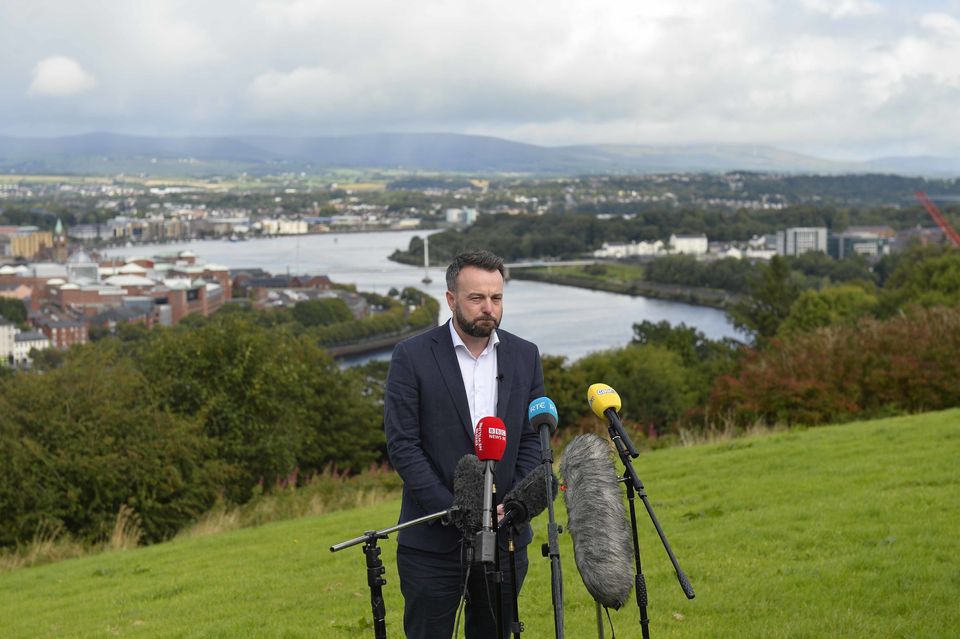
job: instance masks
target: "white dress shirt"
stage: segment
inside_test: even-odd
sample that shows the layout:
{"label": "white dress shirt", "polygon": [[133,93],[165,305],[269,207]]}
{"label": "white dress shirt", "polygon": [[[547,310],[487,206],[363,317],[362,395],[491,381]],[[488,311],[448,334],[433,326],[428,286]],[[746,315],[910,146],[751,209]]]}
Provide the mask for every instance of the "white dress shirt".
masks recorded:
{"label": "white dress shirt", "polygon": [[496,330],[492,332],[486,348],[475,358],[455,329],[451,319],[449,326],[463,381],[471,417],[471,429],[474,429],[481,418],[496,415],[498,395],[498,381],[497,348],[499,340]]}

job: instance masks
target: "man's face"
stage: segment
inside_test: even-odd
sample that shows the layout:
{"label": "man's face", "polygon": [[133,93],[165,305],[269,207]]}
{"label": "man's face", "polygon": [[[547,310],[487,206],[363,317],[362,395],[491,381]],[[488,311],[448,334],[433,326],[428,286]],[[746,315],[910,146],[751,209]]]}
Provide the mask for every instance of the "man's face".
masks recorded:
{"label": "man's face", "polygon": [[475,337],[488,337],[498,327],[502,317],[503,278],[498,271],[488,271],[475,267],[467,266],[460,271],[456,279],[456,292],[447,291],[446,298],[456,324],[466,334]]}

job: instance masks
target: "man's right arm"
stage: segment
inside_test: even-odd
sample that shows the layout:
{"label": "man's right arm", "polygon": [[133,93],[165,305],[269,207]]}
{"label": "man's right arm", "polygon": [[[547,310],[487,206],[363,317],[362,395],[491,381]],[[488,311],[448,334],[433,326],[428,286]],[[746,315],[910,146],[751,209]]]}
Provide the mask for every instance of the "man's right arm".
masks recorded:
{"label": "man's right arm", "polygon": [[401,477],[408,491],[419,504],[425,513],[439,512],[450,507],[453,501],[453,495],[446,487],[425,454],[421,443],[420,404],[420,390],[412,359],[404,342],[395,347],[388,373],[384,401],[384,424],[388,453],[391,463]]}

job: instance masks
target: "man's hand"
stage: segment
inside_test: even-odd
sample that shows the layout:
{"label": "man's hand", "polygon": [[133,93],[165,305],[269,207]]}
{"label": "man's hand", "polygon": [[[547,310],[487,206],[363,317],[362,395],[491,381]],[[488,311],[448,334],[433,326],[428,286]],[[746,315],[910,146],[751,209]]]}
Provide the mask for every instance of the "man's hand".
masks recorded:
{"label": "man's hand", "polygon": [[505,515],[504,507],[502,503],[497,506],[497,511],[498,523],[502,522],[503,519]]}

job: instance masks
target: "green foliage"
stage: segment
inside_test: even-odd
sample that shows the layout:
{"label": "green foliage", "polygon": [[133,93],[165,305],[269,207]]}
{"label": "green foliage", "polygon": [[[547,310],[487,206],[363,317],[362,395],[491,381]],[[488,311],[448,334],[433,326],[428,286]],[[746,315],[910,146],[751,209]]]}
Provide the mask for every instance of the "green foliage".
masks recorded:
{"label": "green foliage", "polygon": [[543,355],[541,359],[546,393],[555,403],[559,418],[559,429],[576,429],[578,424],[584,416],[591,414],[587,404],[587,388],[597,380],[587,380],[584,371],[577,367],[566,364],[567,358],[563,356]]}
{"label": "green foliage", "polygon": [[755,271],[756,267],[748,261],[731,258],[726,258],[710,262],[698,261],[694,256],[685,255],[659,257],[647,263],[645,267],[645,280],[658,283],[721,289],[733,292],[746,292],[750,275]]}
{"label": "green foliage", "polygon": [[67,356],[66,351],[55,348],[48,348],[37,351],[34,348],[31,356],[33,364],[33,369],[37,371],[49,371],[61,367]]}
{"label": "green foliage", "polygon": [[[701,332],[692,327],[687,327],[684,323],[674,326],[665,321],[653,323],[646,320],[633,326],[635,336],[633,342],[637,344],[660,346],[678,355],[685,369],[686,380],[695,395],[694,405],[700,408],[706,404],[714,379],[731,371],[741,353],[742,344],[734,339],[710,340]],[[688,426],[694,425],[694,415],[688,415],[684,422]]]}
{"label": "green foliage", "polygon": [[791,270],[802,274],[807,281],[809,286],[818,286],[825,284],[847,282],[874,282],[876,278],[864,256],[853,256],[838,260],[820,252],[808,252],[796,257],[790,257],[784,258]]}
{"label": "green foliage", "polygon": [[292,313],[293,319],[305,327],[324,326],[339,322],[349,321],[354,319],[350,309],[344,301],[338,298],[311,300],[299,302],[293,306]]}
{"label": "green foliage", "polygon": [[728,313],[736,327],[754,334],[759,344],[775,335],[781,323],[789,314],[792,306],[802,290],[801,285],[790,271],[786,261],[775,255],[768,265],[760,266],[759,271],[751,278],[748,296],[731,308]]}
{"label": "green foliage", "polygon": [[27,318],[27,309],[25,305],[21,300],[12,298],[0,297],[0,317],[19,325],[25,325]]}
{"label": "green foliage", "polygon": [[885,283],[882,295],[882,314],[888,316],[909,305],[917,305],[928,307],[940,305],[953,306],[960,303],[960,250],[945,250],[941,248],[922,248],[918,247],[902,255],[895,268]]}
{"label": "green foliage", "polygon": [[784,337],[838,324],[853,325],[861,318],[874,316],[879,303],[876,295],[860,286],[850,284],[826,288],[821,291],[805,290],[792,306],[788,315],[778,329],[778,335]]}
{"label": "green foliage", "polygon": [[810,333],[794,335],[783,341],[773,339],[766,350],[750,352],[743,360],[734,374],[721,377],[715,383],[710,404],[711,414],[727,416],[742,425],[755,423],[820,424],[897,412],[932,410],[960,405],[960,307],[948,308],[939,307],[931,309],[918,308],[889,320],[862,319],[856,325],[840,324]]}
{"label": "green foliage", "polygon": [[261,326],[252,312],[234,312],[151,332],[119,331],[133,339],[110,338],[38,359],[36,370],[0,379],[0,545],[11,545],[29,540],[41,528],[61,527],[67,534],[90,543],[108,535],[121,505],[132,508],[140,519],[147,542],[167,538],[207,510],[220,495],[240,504],[258,492],[258,484],[274,485],[278,478],[307,477],[328,466],[354,473],[383,458],[385,445],[381,422],[384,371],[374,365],[342,371],[308,333],[295,333],[289,324],[272,328]]}
{"label": "green foliage", "polygon": [[229,464],[237,479],[227,488],[227,496],[240,502],[248,498],[254,485],[261,480],[271,481],[300,467],[318,469],[335,460],[342,468],[360,469],[375,459],[382,433],[366,427],[374,420],[372,408],[343,399],[358,396],[358,381],[348,374],[341,374],[330,357],[306,336],[296,336],[285,330],[268,331],[243,316],[229,315],[192,330],[173,329],[157,332],[149,350],[143,356],[143,366],[163,407],[179,415],[196,416],[217,447],[216,455]]}
{"label": "green foliage", "polygon": [[223,466],[210,455],[212,447],[193,418],[164,411],[153,397],[150,383],[133,361],[108,348],[74,349],[63,367],[40,374],[23,374],[4,380],[0,400],[0,468],[0,547],[28,539],[41,527],[61,527],[90,542],[108,536],[121,505],[132,507],[140,517],[146,541],[154,541],[172,536],[184,523],[209,509],[226,477]]}
{"label": "green foliage", "polygon": [[661,346],[641,345],[591,354],[577,361],[573,366],[577,375],[593,383],[601,381],[613,387],[619,394],[623,403],[623,413],[626,418],[644,425],[652,425],[661,433],[693,406],[696,394],[690,384],[680,356]]}

